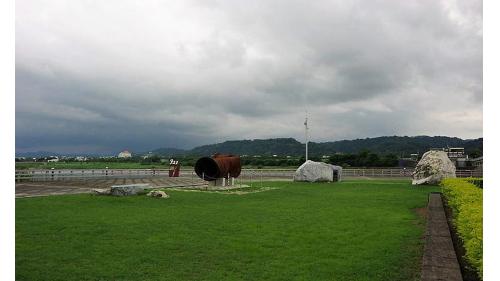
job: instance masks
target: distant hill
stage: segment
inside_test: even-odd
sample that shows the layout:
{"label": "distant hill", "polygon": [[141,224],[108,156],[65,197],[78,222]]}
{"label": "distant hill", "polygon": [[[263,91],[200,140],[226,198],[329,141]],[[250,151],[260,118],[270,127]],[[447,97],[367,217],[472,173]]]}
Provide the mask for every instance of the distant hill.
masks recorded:
{"label": "distant hill", "polygon": [[209,155],[216,152],[225,153],[233,153],[241,155],[271,155],[275,154],[280,155],[300,155],[304,149],[304,145],[292,138],[276,138],[274,139],[266,139],[244,140],[234,140],[221,143],[201,146],[193,148],[189,153],[196,155]]}
{"label": "distant hill", "polygon": [[60,156],[60,154],[54,152],[42,151],[37,151],[35,152],[27,152],[15,153],[16,157],[35,158],[45,157],[54,156]]}
{"label": "distant hill", "polygon": [[[466,140],[454,137],[438,136],[417,136],[413,137],[403,136],[386,136],[381,137],[317,143],[313,142],[309,142],[309,152],[311,156],[330,155],[336,153],[358,153],[364,150],[380,154],[387,154],[391,153],[401,156],[417,153],[422,154],[431,148],[452,147],[464,147],[467,153],[475,152],[482,155],[483,145],[483,138]],[[233,140],[220,143],[200,146],[186,151],[180,151],[179,154],[168,154],[171,155],[210,155],[217,152],[222,153],[232,153],[240,155],[283,155],[298,156],[304,154],[304,144],[292,138],[276,138],[274,139]]]}
{"label": "distant hill", "polygon": [[[417,153],[422,154],[431,148],[452,147],[464,147],[467,153],[472,153],[482,155],[483,147],[483,138],[466,140],[454,137],[438,136],[416,136],[412,137],[404,136],[386,136],[380,137],[350,140],[345,140],[319,143],[315,142],[309,142],[309,152],[311,156],[315,156],[330,155],[336,153],[358,153],[365,150],[379,154],[395,154],[399,156],[407,156],[412,153]],[[278,155],[303,156],[305,145],[292,138],[275,138],[273,139],[232,140],[221,143],[205,145],[196,147],[190,150],[186,150],[174,148],[159,148],[151,151],[153,154],[163,156],[183,156],[187,155],[198,156],[202,156],[211,155],[217,152],[222,153],[231,153],[241,155]],[[37,157],[60,156],[60,153],[41,151],[36,152],[16,153],[16,157]],[[134,153],[134,155],[140,155],[148,153]]]}
{"label": "distant hill", "polygon": [[16,152],[15,154],[16,158],[24,157],[27,158],[40,158],[53,156],[62,157],[62,156],[71,157],[83,156],[94,157],[105,156],[105,154],[91,153],[62,153],[43,151],[37,151],[33,152]]}
{"label": "distant hill", "polygon": [[176,155],[183,155],[187,153],[188,151],[186,150],[174,148],[157,148],[159,149],[151,150],[152,154],[159,155],[171,156]]}
{"label": "distant hill", "polygon": [[320,151],[332,151],[346,153],[356,153],[365,150],[381,154],[387,154],[392,153],[400,155],[407,155],[413,153],[418,153],[422,154],[432,148],[455,147],[464,147],[467,153],[471,153],[478,150],[482,156],[483,144],[483,138],[468,140],[464,140],[456,137],[436,136],[416,136],[412,137],[404,136],[385,136],[383,137],[370,138],[351,140],[346,140],[313,144],[312,149],[316,148]]}

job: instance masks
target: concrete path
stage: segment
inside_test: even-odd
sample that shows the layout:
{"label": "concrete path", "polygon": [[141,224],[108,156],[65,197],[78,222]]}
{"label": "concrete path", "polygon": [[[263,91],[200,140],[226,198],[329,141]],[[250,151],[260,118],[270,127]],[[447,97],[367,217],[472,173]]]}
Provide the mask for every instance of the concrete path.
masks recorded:
{"label": "concrete path", "polygon": [[451,237],[442,201],[441,194],[432,192],[429,196],[428,208],[427,227],[425,237],[425,242],[422,269],[422,281],[435,281],[440,280],[459,281],[463,280]]}
{"label": "concrete path", "polygon": [[61,181],[46,181],[42,182],[36,181],[32,181],[16,183],[15,193],[17,198],[24,197],[30,197],[56,195],[90,193],[93,188],[107,188],[113,185],[144,183],[150,184],[153,187],[181,187],[207,185],[202,179],[186,177],[171,178],[165,177],[155,177],[153,178],[125,179],[111,179],[89,180]]}

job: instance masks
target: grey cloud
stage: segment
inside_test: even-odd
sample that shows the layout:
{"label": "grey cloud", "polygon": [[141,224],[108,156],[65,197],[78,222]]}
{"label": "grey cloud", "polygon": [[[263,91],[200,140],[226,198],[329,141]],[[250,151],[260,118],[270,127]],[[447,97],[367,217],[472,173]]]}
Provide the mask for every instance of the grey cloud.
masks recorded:
{"label": "grey cloud", "polygon": [[302,137],[302,123],[305,111],[309,110],[314,141],[401,134],[412,135],[431,134],[476,137],[482,137],[482,1],[254,1],[250,3],[231,1],[130,2],[72,2],[19,0],[16,9],[16,149],[20,151],[47,147],[73,150],[97,149],[110,152],[125,148],[145,150],[161,146],[188,147],[228,139],[278,137]]}

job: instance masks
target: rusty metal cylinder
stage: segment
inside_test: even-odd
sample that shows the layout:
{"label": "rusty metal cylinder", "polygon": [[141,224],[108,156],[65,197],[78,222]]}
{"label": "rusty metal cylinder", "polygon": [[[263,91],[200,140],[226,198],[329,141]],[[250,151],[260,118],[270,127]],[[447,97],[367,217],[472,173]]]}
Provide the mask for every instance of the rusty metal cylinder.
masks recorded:
{"label": "rusty metal cylinder", "polygon": [[233,177],[235,178],[239,176],[241,172],[241,162],[240,157],[235,155],[230,155],[216,154],[211,157],[203,157],[198,160],[195,165],[195,171],[198,176],[203,179],[208,181],[212,181],[221,178]]}

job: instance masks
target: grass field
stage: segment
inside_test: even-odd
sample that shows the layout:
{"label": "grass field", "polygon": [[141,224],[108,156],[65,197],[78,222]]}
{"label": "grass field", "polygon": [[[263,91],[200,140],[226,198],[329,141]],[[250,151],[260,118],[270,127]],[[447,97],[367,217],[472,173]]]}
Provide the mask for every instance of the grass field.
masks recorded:
{"label": "grass field", "polygon": [[16,280],[418,280],[423,244],[424,221],[414,209],[426,206],[428,193],[440,187],[413,187],[406,181],[347,181],[340,183],[309,184],[286,182],[264,183],[273,190],[240,195],[202,192],[169,191],[171,198],[166,200],[149,198],[145,196],[119,198],[84,195],[60,196],[16,199]]}

